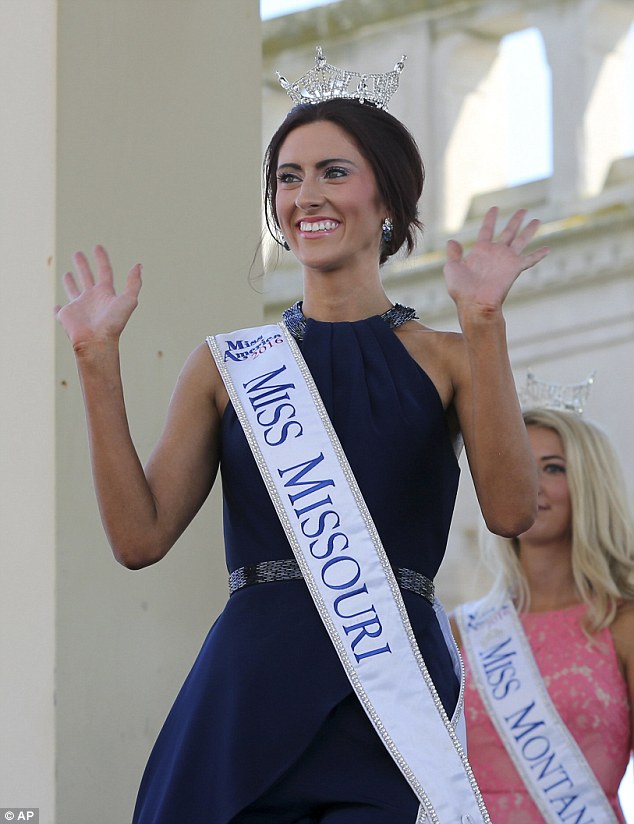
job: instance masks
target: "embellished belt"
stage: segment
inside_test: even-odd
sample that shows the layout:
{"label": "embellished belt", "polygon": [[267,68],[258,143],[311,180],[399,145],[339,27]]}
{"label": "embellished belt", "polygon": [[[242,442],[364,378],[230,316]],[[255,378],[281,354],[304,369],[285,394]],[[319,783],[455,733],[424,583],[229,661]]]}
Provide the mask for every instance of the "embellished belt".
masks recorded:
{"label": "embellished belt", "polygon": [[[296,560],[292,559],[264,561],[255,565],[238,568],[229,575],[229,591],[231,595],[242,588],[256,584],[296,579],[302,579],[303,575]],[[434,582],[420,573],[407,568],[392,568],[398,584],[402,589],[410,591],[423,597],[433,604],[434,600]]]}

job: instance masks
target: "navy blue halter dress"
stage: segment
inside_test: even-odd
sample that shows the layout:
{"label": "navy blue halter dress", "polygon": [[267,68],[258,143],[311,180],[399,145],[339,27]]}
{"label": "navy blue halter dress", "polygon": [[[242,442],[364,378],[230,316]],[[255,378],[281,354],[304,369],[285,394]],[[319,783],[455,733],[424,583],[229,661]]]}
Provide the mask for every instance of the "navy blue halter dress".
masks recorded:
{"label": "navy blue halter dress", "polygon": [[[287,580],[249,586],[234,593],[210,631],[162,729],[146,767],[134,814],[134,824],[225,824],[270,788],[301,756],[335,707],[350,696],[352,689],[302,580]],[[357,322],[329,323],[308,320],[300,346],[375,522],[392,565],[413,569],[433,580],[443,557],[460,474],[439,396],[429,377],[414,361],[384,318],[378,316]],[[230,571],[269,560],[293,558],[292,553],[231,404],[227,407],[221,424],[221,468],[227,565]],[[405,590],[403,596],[417,641],[446,710],[451,717],[460,688],[434,610],[425,598]]]}

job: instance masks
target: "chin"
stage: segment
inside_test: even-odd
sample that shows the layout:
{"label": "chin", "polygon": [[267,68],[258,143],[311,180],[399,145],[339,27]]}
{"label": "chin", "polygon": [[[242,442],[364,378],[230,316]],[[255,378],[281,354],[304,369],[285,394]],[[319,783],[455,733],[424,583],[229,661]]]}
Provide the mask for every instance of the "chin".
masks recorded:
{"label": "chin", "polygon": [[298,257],[299,261],[305,269],[326,273],[334,271],[341,268],[342,266],[341,262],[328,257],[329,258],[319,258],[306,256]]}

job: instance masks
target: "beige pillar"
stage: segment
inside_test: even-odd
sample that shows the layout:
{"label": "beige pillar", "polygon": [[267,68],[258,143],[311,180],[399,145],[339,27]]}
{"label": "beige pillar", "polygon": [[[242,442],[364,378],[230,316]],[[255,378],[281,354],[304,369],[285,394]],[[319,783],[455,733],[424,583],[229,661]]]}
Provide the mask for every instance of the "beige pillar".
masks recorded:
{"label": "beige pillar", "polygon": [[55,523],[54,374],[53,274],[55,173],[54,72],[54,0],[0,0],[0,500],[0,565],[0,806],[39,806],[43,812],[40,821],[50,824],[54,819],[54,640]]}
{"label": "beige pillar", "polygon": [[0,538],[3,556],[2,663],[13,675],[0,681],[2,722],[0,804],[40,806],[40,821],[50,824],[109,824],[129,821],[144,762],[170,705],[227,593],[217,492],[163,563],[142,572],[127,572],[113,560],[100,525],[90,477],[83,411],[73,357],[65,336],[52,320],[54,293],[75,249],[103,243],[111,253],[119,286],[129,266],[139,260],[145,265],[141,302],[123,338],[124,380],[133,435],[144,460],[159,433],[173,386],[185,357],[208,334],[259,322],[262,297],[250,286],[249,269],[260,239],[260,20],[257,0],[107,0],[0,0],[0,140],[9,168],[2,169],[2,246],[2,459],[0,463]]}

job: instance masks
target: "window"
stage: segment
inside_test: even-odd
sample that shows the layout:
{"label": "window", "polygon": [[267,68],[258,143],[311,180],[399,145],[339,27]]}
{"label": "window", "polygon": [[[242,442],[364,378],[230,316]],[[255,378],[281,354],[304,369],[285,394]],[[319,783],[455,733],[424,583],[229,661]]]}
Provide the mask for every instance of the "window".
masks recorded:
{"label": "window", "polygon": [[548,177],[552,174],[552,120],[551,75],[541,34],[537,28],[529,28],[504,36],[500,44],[500,67],[506,95],[504,110],[507,120],[506,183],[511,186]]}

